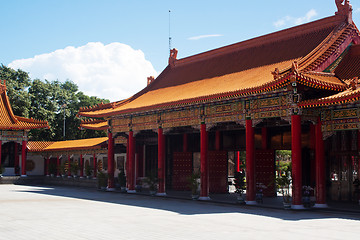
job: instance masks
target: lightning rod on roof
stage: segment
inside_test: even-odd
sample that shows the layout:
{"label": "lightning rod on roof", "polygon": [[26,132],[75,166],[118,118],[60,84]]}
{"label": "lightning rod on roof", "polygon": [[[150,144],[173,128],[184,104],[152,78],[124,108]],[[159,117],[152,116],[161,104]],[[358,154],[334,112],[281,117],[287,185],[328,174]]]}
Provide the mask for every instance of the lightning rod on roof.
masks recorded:
{"label": "lightning rod on roof", "polygon": [[171,10],[169,10],[169,50],[171,50],[171,39],[172,41],[171,34],[171,20],[170,22],[171,18]]}

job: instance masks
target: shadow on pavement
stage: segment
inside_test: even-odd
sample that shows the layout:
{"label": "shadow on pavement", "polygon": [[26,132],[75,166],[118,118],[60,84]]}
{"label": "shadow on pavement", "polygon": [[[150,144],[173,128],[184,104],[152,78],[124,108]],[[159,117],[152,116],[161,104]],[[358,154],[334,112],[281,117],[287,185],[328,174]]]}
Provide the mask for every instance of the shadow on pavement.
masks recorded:
{"label": "shadow on pavement", "polygon": [[319,219],[338,218],[352,220],[360,220],[360,215],[357,213],[348,213],[324,211],[308,210],[301,211],[277,209],[273,209],[242,205],[232,205],[224,203],[218,203],[202,201],[198,201],[183,199],[177,199],[169,197],[162,197],[150,196],[142,194],[130,194],[124,193],[99,191],[97,190],[71,187],[47,186],[33,186],[34,190],[17,190],[17,192],[23,192],[47,195],[71,198],[82,200],[96,201],[130,206],[148,208],[169,211],[185,215],[208,214],[233,213],[249,214],[269,217],[292,221]]}

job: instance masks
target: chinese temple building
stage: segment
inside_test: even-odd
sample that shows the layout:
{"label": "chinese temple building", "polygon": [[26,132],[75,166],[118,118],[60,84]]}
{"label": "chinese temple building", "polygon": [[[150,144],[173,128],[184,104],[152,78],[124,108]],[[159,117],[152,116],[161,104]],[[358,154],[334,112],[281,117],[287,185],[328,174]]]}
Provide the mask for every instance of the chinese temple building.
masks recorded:
{"label": "chinese temple building", "polygon": [[49,128],[47,121],[42,121],[15,116],[12,110],[8,97],[6,93],[6,86],[5,81],[0,81],[0,147],[1,145],[0,152],[0,167],[3,167],[5,170],[4,175],[17,175],[26,176],[27,161],[26,161],[28,134],[29,130],[33,129],[42,128]]}
{"label": "chinese temple building", "polygon": [[[209,199],[209,193],[224,193],[228,191],[228,179],[241,167],[240,154],[245,153],[247,193],[247,204],[255,204],[256,184],[261,183],[267,186],[265,194],[272,197],[275,193],[274,182],[277,150],[291,150],[293,190],[292,208],[302,209],[302,186],[308,185],[315,188],[316,207],[326,207],[326,199],[345,201],[358,201],[353,182],[359,178],[360,122],[360,90],[358,80],[360,76],[360,33],[352,19],[352,8],[348,1],[336,1],[338,10],[334,16],[181,59],[177,59],[177,49],[171,50],[168,65],[157,78],[150,77],[146,88],[129,98],[121,101],[80,109],[79,116],[104,120],[93,122],[83,122],[82,127],[104,130],[108,128],[108,176],[114,176],[114,153],[124,153],[127,157],[126,167],[129,192],[134,192],[137,179],[155,170],[159,181],[158,195],[166,195],[166,190],[188,190],[188,177],[198,169],[201,173],[201,185],[200,200]],[[112,190],[114,183],[110,179],[108,188]]]}

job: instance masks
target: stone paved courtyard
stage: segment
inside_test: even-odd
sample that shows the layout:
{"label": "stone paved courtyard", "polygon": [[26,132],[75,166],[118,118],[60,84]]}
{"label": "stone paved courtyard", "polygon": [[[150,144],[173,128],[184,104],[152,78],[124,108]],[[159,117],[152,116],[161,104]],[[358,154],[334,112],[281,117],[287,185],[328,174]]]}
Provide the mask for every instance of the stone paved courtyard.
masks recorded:
{"label": "stone paved courtyard", "polygon": [[299,212],[231,205],[226,205],[186,200],[171,199],[125,194],[102,192],[87,189],[56,187],[38,187],[15,185],[0,185],[0,239],[125,239],[293,239],[354,239],[360,237],[360,216],[356,214],[306,211]]}

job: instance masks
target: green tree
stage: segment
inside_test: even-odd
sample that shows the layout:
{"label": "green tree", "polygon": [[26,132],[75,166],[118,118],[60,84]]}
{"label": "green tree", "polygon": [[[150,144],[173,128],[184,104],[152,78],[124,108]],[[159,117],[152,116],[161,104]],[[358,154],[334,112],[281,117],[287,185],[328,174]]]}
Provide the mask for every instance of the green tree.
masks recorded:
{"label": "green tree", "polygon": [[106,136],[106,132],[91,130],[80,130],[80,120],[77,116],[80,107],[91,106],[103,102],[108,104],[109,100],[88,96],[79,90],[76,84],[69,80],[64,82],[43,80],[36,79],[32,81],[27,73],[21,70],[14,70],[3,65],[0,66],[0,79],[6,80],[7,89],[7,93],[15,115],[48,121],[50,129],[32,129],[29,134],[30,140],[49,141],[58,141],[63,140],[63,132],[64,116],[65,114],[66,136],[66,140],[68,140]]}
{"label": "green tree", "polygon": [[1,65],[0,70],[0,80],[6,80],[7,94],[11,103],[14,114],[20,116],[27,117],[29,116],[30,102],[29,94],[27,90],[31,85],[31,79],[27,73],[19,69],[17,70]]}

